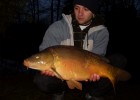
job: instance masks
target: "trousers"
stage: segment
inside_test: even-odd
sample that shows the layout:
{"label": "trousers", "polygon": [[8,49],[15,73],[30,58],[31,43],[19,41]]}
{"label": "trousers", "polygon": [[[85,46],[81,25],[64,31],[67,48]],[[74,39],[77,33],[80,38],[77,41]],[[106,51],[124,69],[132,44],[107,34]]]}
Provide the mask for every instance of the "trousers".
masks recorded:
{"label": "trousers", "polygon": [[[66,81],[63,81],[55,77],[54,77],[43,75],[39,73],[37,73],[34,78],[34,82],[40,90],[46,93],[50,94],[54,94],[61,93],[67,89],[68,89],[68,87]],[[113,89],[112,85],[109,79],[105,78],[101,78],[99,81],[95,82],[83,82],[83,81],[81,82],[83,87],[82,86],[83,90],[82,91],[86,93],[90,93],[88,94],[96,96],[101,96],[105,95],[112,90],[113,90]]]}

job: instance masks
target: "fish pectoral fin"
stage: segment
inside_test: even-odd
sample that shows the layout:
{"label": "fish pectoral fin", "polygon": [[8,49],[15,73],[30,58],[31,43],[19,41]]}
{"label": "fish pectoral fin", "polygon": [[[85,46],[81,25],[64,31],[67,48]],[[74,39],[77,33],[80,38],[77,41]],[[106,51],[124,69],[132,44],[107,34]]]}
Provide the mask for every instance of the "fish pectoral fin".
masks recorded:
{"label": "fish pectoral fin", "polygon": [[69,88],[72,89],[76,88],[80,90],[82,90],[82,84],[80,82],[73,80],[68,80],[70,81],[66,81]]}
{"label": "fish pectoral fin", "polygon": [[60,74],[53,68],[50,69],[55,73],[56,77],[57,77],[63,81],[64,81],[64,80]]}

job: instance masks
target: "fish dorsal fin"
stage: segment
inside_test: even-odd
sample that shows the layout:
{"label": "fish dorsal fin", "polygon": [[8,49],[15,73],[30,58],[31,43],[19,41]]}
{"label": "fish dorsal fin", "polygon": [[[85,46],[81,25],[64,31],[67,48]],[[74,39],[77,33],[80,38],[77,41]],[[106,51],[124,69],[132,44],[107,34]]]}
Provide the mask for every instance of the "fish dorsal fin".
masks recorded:
{"label": "fish dorsal fin", "polygon": [[82,90],[82,84],[80,82],[73,80],[68,80],[70,81],[66,81],[69,88],[72,89],[76,88],[80,90]]}

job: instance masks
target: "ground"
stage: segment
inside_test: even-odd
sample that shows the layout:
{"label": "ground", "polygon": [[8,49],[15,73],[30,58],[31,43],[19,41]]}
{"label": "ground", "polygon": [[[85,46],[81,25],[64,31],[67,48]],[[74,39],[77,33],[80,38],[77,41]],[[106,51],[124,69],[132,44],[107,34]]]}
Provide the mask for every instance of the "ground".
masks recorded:
{"label": "ground", "polygon": [[[21,73],[19,74],[5,75],[1,75],[0,78],[0,100],[51,100],[51,95],[47,95],[43,92],[39,90],[33,82],[33,75],[26,73]],[[139,98],[140,92],[140,84],[136,82],[128,81],[126,82],[122,82],[118,83],[117,87],[116,88],[116,96],[112,97],[108,96],[107,95],[106,100],[138,100],[140,97]],[[66,92],[65,96],[65,100],[84,100],[84,96],[82,92],[83,91],[75,90],[69,90],[69,88]]]}

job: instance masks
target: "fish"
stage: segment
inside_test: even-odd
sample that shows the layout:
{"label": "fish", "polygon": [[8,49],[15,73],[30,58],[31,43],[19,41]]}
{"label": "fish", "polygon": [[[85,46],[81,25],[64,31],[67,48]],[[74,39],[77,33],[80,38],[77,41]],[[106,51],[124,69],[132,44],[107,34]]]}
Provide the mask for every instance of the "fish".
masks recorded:
{"label": "fish", "polygon": [[102,56],[89,51],[72,46],[60,45],[54,45],[56,46],[51,46],[28,57],[24,59],[23,63],[26,68],[29,68],[40,71],[46,71],[46,70],[54,72],[55,76],[63,81],[65,80],[69,88],[72,89],[76,88],[80,90],[82,90],[82,85],[81,81],[88,81],[93,74],[97,74],[101,77],[108,78],[112,84],[112,85],[115,90],[115,84],[119,81],[126,81],[130,79],[131,78],[131,74],[127,71],[123,69],[113,66],[105,60]]}

